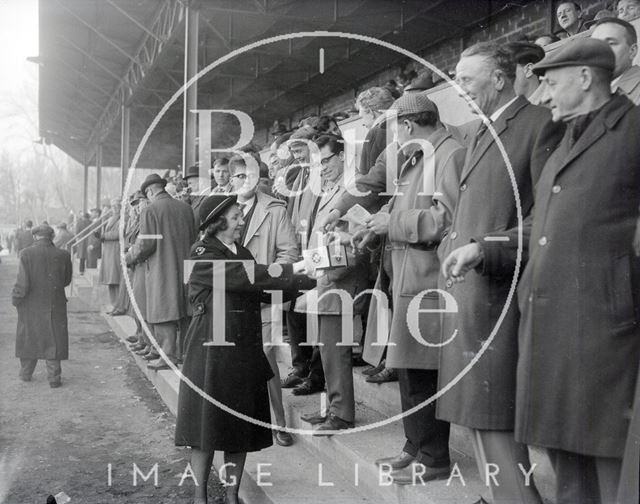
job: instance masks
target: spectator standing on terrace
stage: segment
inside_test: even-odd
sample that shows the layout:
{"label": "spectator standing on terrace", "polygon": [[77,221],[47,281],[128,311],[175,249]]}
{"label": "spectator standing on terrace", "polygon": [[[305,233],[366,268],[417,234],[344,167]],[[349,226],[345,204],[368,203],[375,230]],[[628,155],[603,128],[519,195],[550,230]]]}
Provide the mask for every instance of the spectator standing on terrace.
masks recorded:
{"label": "spectator standing on terrace", "polygon": [[26,382],[31,381],[32,375],[39,359],[45,360],[49,384],[51,388],[61,387],[61,365],[59,361],[68,359],[67,302],[64,288],[70,284],[72,277],[72,266],[69,252],[56,248],[53,244],[54,231],[50,226],[40,225],[33,229],[35,240],[34,244],[21,252],[17,280],[12,292],[12,301],[18,312],[18,321],[16,339],[16,355],[21,361],[20,379]]}
{"label": "spectator standing on terrace", "polygon": [[[516,374],[518,347],[517,333],[519,318],[517,307],[507,302],[512,282],[512,276],[484,276],[477,272],[468,275],[465,283],[442,285],[458,304],[457,313],[443,313],[443,341],[457,335],[440,350],[439,387],[445,386],[462,372],[487,341],[501,316],[499,325],[487,354],[474,363],[456,384],[437,400],[437,418],[469,428],[476,453],[476,460],[481,476],[487,472],[487,464],[497,464],[501,469],[499,484],[490,484],[494,503],[514,502],[539,504],[541,500],[534,485],[528,485],[518,465],[528,471],[530,466],[527,447],[514,441]],[[560,140],[563,128],[552,122],[549,110],[531,104],[523,97],[515,94],[516,64],[512,53],[505,48],[489,43],[481,43],[464,50],[456,68],[456,81],[484,114],[470,146],[460,180],[457,201],[452,223],[439,251],[441,258],[460,244],[483,239],[485,235],[516,226],[518,213],[511,176],[516,184],[523,217],[529,215],[533,202],[533,188],[548,156]],[[493,131],[497,134],[510,162],[512,173],[508,170],[500,149],[494,138]]]}
{"label": "spectator standing on terrace", "polygon": [[385,110],[392,104],[394,100],[388,88],[372,87],[360,93],[356,100],[356,106],[360,117],[364,125],[368,130],[363,144],[360,156],[359,173],[363,175],[367,174],[380,154],[387,147],[387,137],[386,130],[380,127],[380,119]]}
{"label": "spectator standing on terrace", "polygon": [[516,65],[516,75],[514,83],[514,89],[517,95],[523,96],[529,100],[532,104],[539,104],[540,98],[533,95],[541,96],[540,82],[537,76],[533,73],[532,68],[534,64],[542,60],[545,55],[545,51],[539,45],[529,42],[512,42],[505,45],[507,49],[512,52]]}
{"label": "spectator standing on terrace", "polygon": [[[428,314],[428,310],[437,310],[442,300],[436,293],[419,298],[426,289],[437,289],[440,264],[436,252],[445,231],[450,224],[458,195],[458,183],[466,151],[441,124],[437,107],[424,93],[405,93],[390,108],[397,113],[397,138],[407,158],[401,169],[397,187],[399,192],[377,213],[368,220],[366,228],[355,235],[354,242],[361,248],[378,236],[383,240],[383,253],[376,288],[385,292],[391,300],[392,314],[386,361],[388,366],[397,370],[400,386],[401,404],[403,413],[421,405],[437,392],[439,346],[441,337],[440,314]],[[402,418],[406,442],[399,454],[378,459],[376,464],[393,468],[391,475],[396,484],[414,484],[414,475],[419,473],[427,481],[448,474],[450,467],[449,446],[449,423],[435,419],[436,404],[433,402]],[[378,342],[378,305],[373,301],[368,318],[365,359],[371,360],[370,354],[381,353],[374,345]],[[416,298],[421,315],[411,314],[410,306]]]}
{"label": "spectator standing on terrace", "polygon": [[119,226],[121,206],[121,198],[113,198],[111,201],[110,211],[111,213],[109,218],[106,222],[100,235],[102,242],[102,259],[100,266],[99,282],[108,286],[109,297],[111,305],[110,313],[116,309],[121,273],[120,256]]}
{"label": "spectator standing on terrace", "polygon": [[57,230],[56,229],[55,236],[53,242],[54,246],[58,248],[62,248],[65,250],[70,251],[70,247],[69,242],[73,237],[72,233],[68,231],[67,226],[65,222],[62,222],[56,226]]}
{"label": "spectator standing on terrace", "polygon": [[616,11],[619,19],[627,21],[631,21],[639,17],[640,17],[640,0],[619,0],[616,7]]}
{"label": "spectator standing on terrace", "polygon": [[[168,182],[155,173],[148,176],[141,185],[140,190],[152,202],[140,214],[140,231],[130,261],[137,263],[146,262],[147,320],[153,327],[153,332],[168,360],[175,364],[182,356],[178,333],[184,338],[188,321],[188,314],[186,292],[184,281],[184,261],[188,259],[190,246],[196,241],[196,232],[191,207],[185,203],[172,198],[164,189]],[[148,368],[154,370],[169,369],[169,364],[158,355],[158,359],[149,363]]]}
{"label": "spectator standing on terrace", "polygon": [[[88,237],[84,234],[80,237],[80,241],[75,245],[76,249],[76,256],[79,261],[79,271],[81,275],[85,273],[87,257]],[[77,235],[83,231],[91,222],[89,214],[86,212],[81,212],[76,222],[74,229],[74,233]]]}
{"label": "spectator standing on terrace", "polygon": [[614,54],[616,60],[612,84],[612,92],[619,91],[627,96],[636,105],[640,104],[640,66],[634,65],[633,62],[638,52],[638,43],[636,29],[629,22],[616,18],[608,18],[597,22],[592,32],[591,37],[596,39],[603,40],[608,43]]}
{"label": "spectator standing on terrace", "polygon": [[567,38],[587,30],[582,17],[583,15],[581,7],[578,3],[571,1],[563,1],[558,4],[556,11],[557,21],[561,28],[561,30],[557,32],[558,38]]}
{"label": "spectator standing on terrace", "polygon": [[220,194],[231,193],[233,192],[233,188],[230,182],[229,161],[226,157],[214,159],[212,171],[213,176],[216,186],[212,189],[211,194]]}
{"label": "spectator standing on terrace", "polygon": [[99,208],[93,208],[90,212],[90,225],[94,228],[86,240],[87,244],[87,250],[86,269],[96,269],[98,264],[98,259],[100,259],[102,254],[102,244],[100,238],[100,225],[98,224],[100,221],[101,212]]}

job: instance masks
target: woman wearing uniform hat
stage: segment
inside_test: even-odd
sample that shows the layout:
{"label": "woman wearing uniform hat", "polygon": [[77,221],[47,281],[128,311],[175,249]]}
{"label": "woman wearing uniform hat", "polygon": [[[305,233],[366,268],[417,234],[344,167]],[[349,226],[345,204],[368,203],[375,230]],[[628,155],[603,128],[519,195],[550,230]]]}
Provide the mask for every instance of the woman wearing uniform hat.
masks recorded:
{"label": "woman wearing uniform hat", "polygon": [[[186,353],[182,373],[195,387],[182,380],[180,388],[175,442],[177,446],[190,446],[192,450],[191,464],[197,483],[194,504],[207,503],[207,483],[215,450],[224,451],[227,503],[234,504],[238,502],[238,491],[247,452],[258,451],[273,444],[271,430],[240,418],[231,413],[237,413],[270,425],[270,414],[267,382],[273,374],[262,348],[261,323],[260,310],[264,292],[269,289],[299,289],[309,282],[306,277],[293,274],[303,272],[303,262],[277,265],[280,275],[272,279],[275,265],[269,266],[256,264],[251,253],[238,243],[243,223],[242,212],[236,202],[236,195],[211,195],[203,203],[200,210],[200,230],[204,231],[204,238],[193,245],[190,258],[196,262],[189,280],[189,298],[193,311],[193,316],[186,338]],[[251,261],[254,270],[253,281],[249,280],[244,266],[238,262],[225,265],[224,307],[218,305],[214,298],[212,261],[223,261]],[[224,339],[227,345],[202,345],[212,340],[213,332],[224,326]],[[223,404],[230,412],[221,409],[217,404]]]}

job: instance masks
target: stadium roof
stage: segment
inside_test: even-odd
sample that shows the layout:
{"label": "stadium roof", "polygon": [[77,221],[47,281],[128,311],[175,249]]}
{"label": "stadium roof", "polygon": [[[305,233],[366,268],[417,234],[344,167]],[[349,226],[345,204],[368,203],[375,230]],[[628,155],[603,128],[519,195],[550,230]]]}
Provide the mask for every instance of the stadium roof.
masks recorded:
{"label": "stadium roof", "polygon": [[[496,1],[446,0],[208,0],[39,0],[40,42],[40,135],[81,162],[92,163],[98,143],[103,146],[103,166],[120,165],[120,121],[122,104],[131,108],[130,136],[132,152],[158,111],[184,82],[185,12],[187,4],[198,10],[198,57],[199,69],[236,49],[268,37],[296,32],[321,30],[353,33],[374,37],[417,52],[443,40],[460,37],[464,30],[516,4]],[[198,108],[234,108],[249,113],[258,127],[270,125],[275,119],[288,117],[305,106],[317,105],[345,90],[353,89],[368,78],[407,59],[398,53],[356,40],[306,37],[269,44],[243,54],[207,74],[198,83]],[[140,162],[141,167],[172,168],[180,164],[182,144],[183,102],[180,98],[169,110],[150,139]],[[324,54],[324,72],[320,72],[319,53],[322,47]]]}

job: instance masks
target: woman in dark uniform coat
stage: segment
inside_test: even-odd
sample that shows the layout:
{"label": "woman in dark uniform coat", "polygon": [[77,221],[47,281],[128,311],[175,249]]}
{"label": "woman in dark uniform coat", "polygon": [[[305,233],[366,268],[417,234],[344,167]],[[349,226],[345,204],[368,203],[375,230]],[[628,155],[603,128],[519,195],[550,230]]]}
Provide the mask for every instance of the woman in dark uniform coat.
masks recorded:
{"label": "woman in dark uniform coat", "polygon": [[[288,290],[302,288],[303,278],[292,273],[302,271],[302,262],[291,265],[281,264],[282,275],[274,279],[269,275],[267,266],[255,264],[252,254],[238,243],[243,223],[242,212],[236,204],[236,196],[212,195],[202,203],[200,211],[200,229],[205,231],[204,238],[192,246],[190,260],[208,261],[212,260],[247,261],[254,263],[254,281],[250,282],[243,265],[239,263],[228,264],[225,268],[224,309],[213,309],[213,286],[212,265],[209,261],[196,263],[189,279],[189,297],[193,311],[193,316],[186,338],[186,352],[182,374],[207,395],[236,412],[267,424],[271,423],[267,382],[273,375],[263,351],[260,311],[264,290],[271,289]],[[246,421],[226,412],[202,396],[182,380],[180,388],[175,442],[177,446],[192,446],[191,465],[198,483],[194,503],[201,504],[208,502],[206,492],[214,451],[223,451],[226,467],[227,499],[230,504],[238,503],[238,491],[247,452],[258,451],[273,444],[271,429]],[[214,327],[221,328],[223,321],[225,329],[225,341],[235,346],[202,345],[212,340]]]}

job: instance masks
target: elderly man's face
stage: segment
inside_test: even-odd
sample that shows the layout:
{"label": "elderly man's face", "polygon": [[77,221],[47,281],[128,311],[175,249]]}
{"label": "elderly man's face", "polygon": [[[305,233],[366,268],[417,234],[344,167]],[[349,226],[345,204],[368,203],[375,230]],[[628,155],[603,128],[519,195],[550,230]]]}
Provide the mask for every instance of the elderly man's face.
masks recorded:
{"label": "elderly man's face", "polygon": [[549,105],[552,113],[553,122],[568,121],[584,113],[583,105],[585,97],[581,72],[584,67],[562,67],[564,68],[551,69],[547,70],[543,79],[545,83],[544,92],[542,99],[543,103]]}
{"label": "elderly man's face", "polygon": [[199,188],[199,178],[194,176],[195,177],[190,177],[186,179],[187,186],[192,192],[196,192]]}
{"label": "elderly man's face", "polygon": [[[472,99],[484,114],[489,115],[495,111],[499,102],[500,94],[504,84],[504,79],[497,79],[497,72],[491,60],[484,56],[480,55],[474,55],[461,58],[456,67],[456,83],[466,92],[468,96],[460,95],[466,100]],[[477,113],[470,103],[469,105],[473,113]]]}
{"label": "elderly man's face", "polygon": [[231,177],[231,183],[233,190],[233,192],[246,198],[250,198],[255,194],[257,187],[257,183],[259,178],[255,172],[255,170],[248,170],[246,166],[242,165],[235,165],[233,174]]}
{"label": "elderly man's face", "polygon": [[230,179],[230,174],[228,165],[221,165],[219,164],[214,166],[213,171],[213,176],[216,184],[220,186],[224,186],[228,184]]}
{"label": "elderly man's face", "polygon": [[560,4],[557,9],[557,16],[558,22],[561,28],[565,30],[569,30],[578,26],[580,13],[574,4],[570,2],[566,2]]}
{"label": "elderly man's face", "polygon": [[623,20],[628,21],[632,20],[640,16],[640,1],[636,0],[620,0],[618,4],[617,9],[618,18]]}
{"label": "elderly man's face", "polygon": [[621,26],[614,23],[605,23],[595,27],[592,33],[591,37],[597,39],[607,42],[614,53],[616,63],[613,78],[617,77],[631,67],[633,60],[637,52],[637,44],[629,45],[626,35],[626,30]]}

